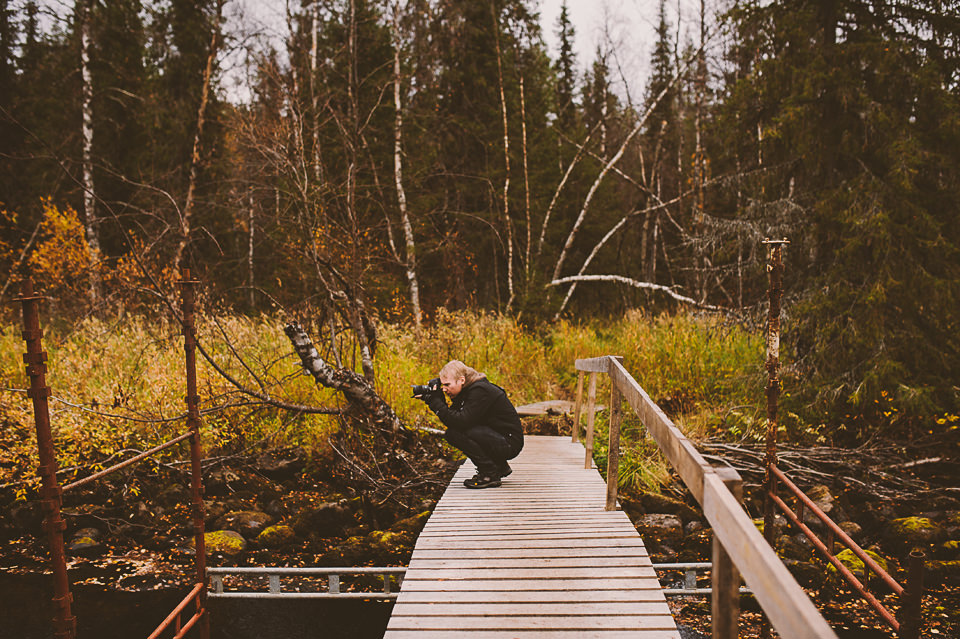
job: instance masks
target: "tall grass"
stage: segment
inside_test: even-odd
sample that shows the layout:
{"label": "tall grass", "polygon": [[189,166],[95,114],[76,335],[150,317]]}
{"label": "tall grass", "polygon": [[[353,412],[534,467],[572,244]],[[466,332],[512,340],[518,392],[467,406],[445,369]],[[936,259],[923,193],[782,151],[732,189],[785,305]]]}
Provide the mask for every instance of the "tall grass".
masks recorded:
{"label": "tall grass", "polygon": [[[426,424],[434,419],[422,403],[411,398],[410,385],[427,381],[450,359],[461,359],[506,389],[516,405],[549,399],[572,398],[576,387],[575,359],[611,354],[622,355],[626,366],[654,399],[677,417],[679,426],[700,432],[728,424],[716,416],[729,416],[731,408],[747,405],[758,411],[763,399],[763,339],[717,319],[678,315],[652,317],[636,311],[606,322],[585,323],[563,322],[534,330],[500,314],[440,311],[434,323],[417,334],[407,325],[382,325],[376,359],[378,391],[407,424]],[[55,397],[50,403],[60,466],[101,463],[122,449],[143,449],[183,431],[184,385],[182,338],[178,326],[169,322],[129,316],[114,322],[88,320],[73,326],[47,330],[44,343],[49,355],[48,381]],[[201,319],[198,329],[202,345],[218,365],[243,386],[294,405],[337,406],[339,398],[299,372],[299,363],[282,331],[283,321],[277,317],[209,316]],[[299,414],[252,403],[202,358],[198,356],[198,386],[202,400],[204,445],[210,453],[260,450],[263,446],[320,446],[337,421],[337,417]],[[0,333],[0,368],[8,390],[0,396],[4,418],[0,435],[0,483],[21,482],[35,474],[35,447],[31,404],[26,397],[19,326],[5,326]],[[649,447],[641,441],[642,426],[628,410],[624,443],[631,452],[622,465],[621,481],[643,485],[655,483],[663,471],[651,470],[656,465]],[[600,375],[600,403],[610,390]]]}

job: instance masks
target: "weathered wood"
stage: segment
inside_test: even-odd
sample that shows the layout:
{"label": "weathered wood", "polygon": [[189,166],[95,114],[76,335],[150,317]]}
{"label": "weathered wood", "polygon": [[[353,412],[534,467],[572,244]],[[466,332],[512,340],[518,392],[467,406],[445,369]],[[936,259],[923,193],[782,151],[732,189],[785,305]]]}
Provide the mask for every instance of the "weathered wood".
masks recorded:
{"label": "weathered wood", "polygon": [[643,639],[680,639],[650,559],[634,527],[624,512],[604,510],[606,490],[597,470],[579,468],[585,448],[564,438],[529,436],[522,454],[510,463],[514,471],[499,488],[479,491],[463,488],[462,481],[474,470],[468,464],[458,471],[417,541],[385,637],[391,639],[416,631],[418,638],[436,632],[448,637],[463,634],[518,637],[587,636],[618,636],[625,633]]}
{"label": "weathered wood", "polygon": [[657,443],[661,451],[677,472],[699,503],[703,504],[703,473],[710,467],[694,446],[651,399],[619,361],[612,361],[610,368],[611,381],[618,388]]}
{"label": "weathered wood", "polygon": [[[460,629],[456,631],[458,637],[481,637],[485,639],[515,639],[527,637],[531,639],[637,639],[637,630],[633,629],[629,630],[597,629],[585,630],[549,630],[541,629],[524,631],[508,630],[493,630],[489,629],[477,630]],[[415,630],[399,630],[388,634],[389,639],[450,639],[450,630],[438,630],[417,629]],[[645,630],[642,639],[679,639],[680,635],[676,630]]]}
{"label": "weathered wood", "polygon": [[744,577],[777,632],[786,639],[837,639],[835,634],[809,598],[774,552],[716,473],[705,473],[703,483],[703,509],[714,533]]}
{"label": "weathered wood", "polygon": [[[739,635],[739,590],[741,578],[739,572],[716,535],[712,540],[712,560],[711,579],[712,583],[711,604],[711,626],[713,639],[737,639]],[[743,501],[742,479],[733,468],[719,468],[715,471],[739,504]]]}
{"label": "weathered wood", "polygon": [[596,372],[590,372],[588,391],[588,399],[587,428],[585,436],[585,444],[584,469],[592,469],[593,459],[594,424],[595,420],[596,396],[597,376]]}
{"label": "weathered wood", "polygon": [[611,384],[611,400],[609,430],[608,447],[607,482],[606,500],[605,509],[610,512],[616,509],[617,494],[619,474],[620,441],[621,409],[621,394],[616,384]]}
{"label": "weathered wood", "polygon": [[571,442],[578,442],[579,438],[581,412],[582,408],[583,385],[584,375],[584,371],[579,371],[575,405],[574,417],[571,431]]}
{"label": "weathered wood", "polygon": [[607,355],[602,357],[583,359],[577,359],[575,362],[575,370],[592,373],[608,373],[610,359]]}
{"label": "weathered wood", "polygon": [[519,416],[532,416],[553,415],[570,414],[574,408],[574,403],[567,400],[548,400],[519,406],[515,407]]}

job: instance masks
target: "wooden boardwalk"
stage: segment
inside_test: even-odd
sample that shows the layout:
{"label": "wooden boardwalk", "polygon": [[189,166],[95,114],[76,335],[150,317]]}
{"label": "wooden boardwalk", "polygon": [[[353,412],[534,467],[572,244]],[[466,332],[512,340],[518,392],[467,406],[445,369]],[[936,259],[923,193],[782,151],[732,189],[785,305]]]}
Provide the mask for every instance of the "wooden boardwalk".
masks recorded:
{"label": "wooden boardwalk", "polygon": [[606,485],[596,469],[584,469],[584,447],[564,437],[527,436],[523,453],[510,463],[514,471],[499,488],[472,490],[461,485],[475,470],[469,461],[460,468],[419,537],[386,632],[385,639],[448,637],[637,637],[641,639],[680,639],[643,542],[623,511],[604,511]]}

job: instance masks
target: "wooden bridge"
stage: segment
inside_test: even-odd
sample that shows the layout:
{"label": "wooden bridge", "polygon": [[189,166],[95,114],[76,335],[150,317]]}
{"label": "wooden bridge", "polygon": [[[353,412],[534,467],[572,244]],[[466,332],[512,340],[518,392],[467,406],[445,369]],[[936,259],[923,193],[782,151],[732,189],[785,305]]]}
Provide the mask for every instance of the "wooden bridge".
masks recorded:
{"label": "wooden bridge", "polygon": [[385,637],[391,639],[482,635],[486,637],[596,637],[641,636],[646,639],[676,639],[680,638],[645,547],[632,523],[622,511],[605,511],[606,485],[596,469],[584,469],[584,447],[567,437],[527,436],[524,451],[512,462],[513,472],[498,489],[470,490],[461,483],[474,472],[471,463],[462,465],[421,534],[407,570]]}
{"label": "wooden bridge", "polygon": [[[576,361],[579,378],[572,438],[528,436],[524,451],[512,464],[514,471],[499,488],[480,490],[465,489],[461,482],[474,471],[468,462],[458,471],[418,539],[384,638],[389,639],[444,637],[637,637],[641,639],[676,639],[680,636],[641,538],[616,503],[622,402],[629,404],[700,505],[713,531],[712,583],[712,630],[714,639],[732,639],[738,636],[739,587],[742,574],[778,634],[785,639],[837,639],[835,634],[764,539],[738,502],[741,483],[738,474],[711,467],[623,367],[620,358],[612,356]],[[598,373],[610,379],[608,468],[606,487],[592,463],[593,427]],[[585,447],[578,444],[585,374],[589,374]]]}

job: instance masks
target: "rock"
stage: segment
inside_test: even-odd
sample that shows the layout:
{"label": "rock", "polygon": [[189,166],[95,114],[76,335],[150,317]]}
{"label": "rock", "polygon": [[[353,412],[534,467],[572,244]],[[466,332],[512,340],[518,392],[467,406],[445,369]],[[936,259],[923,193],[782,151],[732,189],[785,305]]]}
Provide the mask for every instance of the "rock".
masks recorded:
{"label": "rock", "polygon": [[256,543],[260,546],[268,548],[278,548],[293,542],[296,538],[296,533],[292,527],[284,525],[276,525],[265,528],[256,538]]}
{"label": "rock", "polygon": [[855,541],[859,543],[862,538],[863,531],[861,526],[857,523],[852,521],[839,522],[838,527]]}
{"label": "rock", "polygon": [[[863,561],[855,555],[853,551],[849,549],[845,549],[834,556],[840,561],[842,565],[848,569],[863,582],[863,577],[865,565]],[[863,551],[880,566],[884,571],[888,571],[888,565],[887,560],[874,551],[866,549]],[[837,568],[831,563],[827,567],[828,573],[835,574],[838,572]],[[869,574],[874,574],[868,569]]]}
{"label": "rock", "polygon": [[960,583],[960,560],[935,560],[925,562],[925,574],[929,576],[929,582],[955,584]]}
{"label": "rock", "polygon": [[904,543],[908,545],[927,544],[936,542],[944,537],[945,530],[930,519],[922,517],[907,517],[893,520],[889,523],[887,529],[888,535],[895,541]]}
{"label": "rock", "polygon": [[687,535],[692,535],[700,531],[704,530],[707,526],[703,521],[699,520],[694,520],[687,522],[684,526],[684,533]]}
{"label": "rock", "polygon": [[395,522],[389,530],[407,532],[417,534],[422,530],[431,514],[429,510]]}
{"label": "rock", "polygon": [[72,554],[76,555],[85,556],[96,554],[101,550],[101,545],[99,541],[100,535],[100,531],[92,528],[85,528],[76,532],[69,544],[66,545],[66,550]]}
{"label": "rock", "polygon": [[641,536],[645,539],[650,538],[654,540],[677,539],[681,538],[683,534],[683,529],[681,521],[677,515],[658,513],[652,514],[641,515],[634,523]]}
{"label": "rock", "polygon": [[651,553],[651,560],[655,563],[672,563],[677,561],[678,557],[678,552],[673,548],[667,545],[659,544],[655,553]]}
{"label": "rock", "polygon": [[823,569],[821,564],[796,559],[784,558],[783,563],[801,586],[814,589],[819,589],[824,583],[826,574]]}
{"label": "rock", "polygon": [[291,451],[287,451],[288,454],[284,455],[271,451],[263,454],[256,460],[260,471],[266,476],[280,481],[293,478],[298,475],[304,469],[306,455],[302,448],[298,448]]}
{"label": "rock", "polygon": [[235,511],[227,512],[218,519],[214,527],[236,531],[248,539],[255,539],[266,527],[272,523],[271,517],[265,513],[257,511],[246,510],[244,511]]}
{"label": "rock", "polygon": [[779,537],[777,541],[777,547],[781,555],[787,558],[803,562],[809,561],[813,555],[813,549],[812,545],[805,535],[801,534],[792,536],[784,534]]}
{"label": "rock", "polygon": [[315,508],[301,511],[292,525],[298,534],[303,535],[315,534],[321,537],[331,537],[343,535],[344,529],[355,523],[354,514],[350,508],[350,504],[346,499],[338,502],[327,502]]}
{"label": "rock", "polygon": [[654,492],[645,491],[640,493],[636,499],[625,495],[621,499],[622,507],[632,519],[646,513],[663,513],[675,515],[685,522],[699,519],[703,516],[698,510],[677,499]]}
{"label": "rock", "polygon": [[240,554],[246,550],[247,546],[247,541],[242,535],[234,531],[226,530],[213,531],[205,534],[204,539],[205,546],[208,553],[217,553],[232,557]]}

